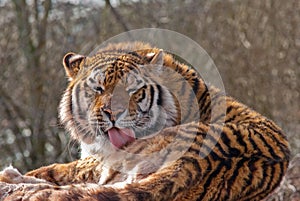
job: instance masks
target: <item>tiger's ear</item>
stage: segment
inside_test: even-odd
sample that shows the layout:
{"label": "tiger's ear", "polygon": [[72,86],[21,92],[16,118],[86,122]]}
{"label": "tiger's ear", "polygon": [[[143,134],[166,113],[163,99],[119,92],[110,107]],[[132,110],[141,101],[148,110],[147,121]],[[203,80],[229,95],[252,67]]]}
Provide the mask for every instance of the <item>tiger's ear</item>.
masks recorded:
{"label": "tiger's ear", "polygon": [[63,59],[63,64],[67,75],[71,80],[76,77],[77,74],[81,67],[82,62],[85,58],[85,56],[73,53],[74,52],[70,52],[65,55]]}
{"label": "tiger's ear", "polygon": [[164,61],[164,54],[162,49],[161,49],[157,52],[151,52],[147,54],[146,53],[146,57],[150,62],[150,64],[161,66],[163,65]]}

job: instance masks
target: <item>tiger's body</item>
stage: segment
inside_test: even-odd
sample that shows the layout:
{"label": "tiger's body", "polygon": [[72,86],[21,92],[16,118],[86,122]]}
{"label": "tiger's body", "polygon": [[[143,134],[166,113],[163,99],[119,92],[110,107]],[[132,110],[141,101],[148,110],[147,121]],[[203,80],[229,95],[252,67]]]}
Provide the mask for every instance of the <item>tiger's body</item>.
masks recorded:
{"label": "tiger's body", "polygon": [[[20,198],[31,200],[176,200],[184,201],[197,200],[207,201],[233,200],[262,200],[279,185],[288,165],[289,159],[288,143],[280,128],[268,119],[230,97],[225,96],[220,90],[206,85],[197,72],[192,68],[175,60],[171,55],[145,44],[136,42],[130,43],[112,44],[98,51],[95,55],[87,57],[70,53],[64,57],[64,66],[70,82],[60,104],[60,118],[73,138],[80,142],[82,150],[82,159],[66,164],[54,164],[31,171],[24,176],[17,175],[21,178],[40,178],[35,182],[13,182],[3,170],[1,178],[1,191],[9,186],[10,191],[2,198],[6,200]],[[164,70],[168,71],[167,77],[161,74]],[[168,82],[173,83],[166,87]],[[224,105],[225,112],[221,111]]]}

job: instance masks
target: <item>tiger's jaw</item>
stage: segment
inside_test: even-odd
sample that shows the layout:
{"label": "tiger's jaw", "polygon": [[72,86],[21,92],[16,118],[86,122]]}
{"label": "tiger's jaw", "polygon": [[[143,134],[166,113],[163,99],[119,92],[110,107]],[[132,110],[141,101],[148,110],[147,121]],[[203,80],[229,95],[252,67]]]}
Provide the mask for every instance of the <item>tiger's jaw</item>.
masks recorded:
{"label": "tiger's jaw", "polygon": [[81,149],[81,158],[85,158],[92,155],[100,155],[105,157],[109,157],[112,154],[124,149],[126,146],[131,144],[135,139],[134,137],[129,135],[134,135],[134,132],[128,128],[124,129],[125,128],[121,129],[114,127],[112,127],[107,131],[100,135],[94,136],[92,141],[79,140]]}
{"label": "tiger's jaw", "polygon": [[114,127],[112,127],[107,131],[110,143],[115,147],[119,149],[120,149],[130,143],[134,141],[135,141],[135,133],[132,129],[126,128],[122,128],[122,129]]}

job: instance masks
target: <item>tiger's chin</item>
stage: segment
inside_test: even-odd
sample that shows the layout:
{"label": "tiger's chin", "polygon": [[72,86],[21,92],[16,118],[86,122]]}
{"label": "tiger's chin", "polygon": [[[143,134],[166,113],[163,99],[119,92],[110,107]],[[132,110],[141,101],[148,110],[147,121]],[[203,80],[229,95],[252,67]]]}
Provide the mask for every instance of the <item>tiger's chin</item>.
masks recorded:
{"label": "tiger's chin", "polygon": [[81,158],[85,158],[94,155],[99,155],[106,156],[110,155],[110,154],[118,151],[118,149],[114,148],[114,147],[110,142],[107,136],[101,135],[94,137],[92,142],[89,141],[88,143],[84,141],[82,141],[80,142],[81,152]]}
{"label": "tiger's chin", "polygon": [[99,154],[104,155],[108,155],[114,152],[122,150],[127,146],[136,140],[136,138],[134,130],[130,128],[124,128],[112,127],[105,131],[106,132],[101,131],[102,134],[98,135],[91,135],[85,136],[80,139],[81,151],[81,158],[84,158],[93,155]]}
{"label": "tiger's chin", "polygon": [[127,148],[134,142],[140,140],[145,140],[153,137],[160,133],[160,131],[168,127],[171,127],[177,125],[176,118],[173,116],[177,116],[176,112],[172,113],[168,112],[161,107],[153,116],[146,118],[141,118],[135,121],[134,126],[130,127],[122,127],[123,122],[118,120],[114,123],[106,124],[110,126],[100,128],[100,126],[92,126],[92,122],[89,127],[89,131],[86,135],[82,135],[77,138],[81,145],[81,158],[84,158],[93,155],[111,156],[112,153],[128,151]]}

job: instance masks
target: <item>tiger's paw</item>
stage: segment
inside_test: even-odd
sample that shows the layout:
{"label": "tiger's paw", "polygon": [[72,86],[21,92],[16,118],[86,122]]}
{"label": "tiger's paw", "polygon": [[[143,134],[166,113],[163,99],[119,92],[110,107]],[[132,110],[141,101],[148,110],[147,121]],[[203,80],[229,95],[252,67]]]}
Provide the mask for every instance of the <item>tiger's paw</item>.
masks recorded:
{"label": "tiger's paw", "polygon": [[11,184],[28,183],[48,183],[48,182],[42,179],[34,178],[36,177],[26,176],[22,175],[17,169],[11,166],[8,167],[4,169],[4,170],[0,172],[0,182],[8,183]]}
{"label": "tiger's paw", "polygon": [[[46,201],[50,201],[54,200],[55,197],[48,199],[48,195],[54,192],[55,192],[55,186],[44,183],[38,183],[40,184],[34,183],[23,183],[15,184],[0,182],[0,201],[8,201],[25,200]],[[59,199],[57,200],[56,198],[56,201],[60,201]]]}
{"label": "tiger's paw", "polygon": [[[1,201],[3,200],[17,189],[17,185],[15,184],[11,184],[5,183],[1,181],[0,182],[0,199]],[[3,172],[2,170],[1,174]],[[2,180],[2,177],[1,178]]]}

